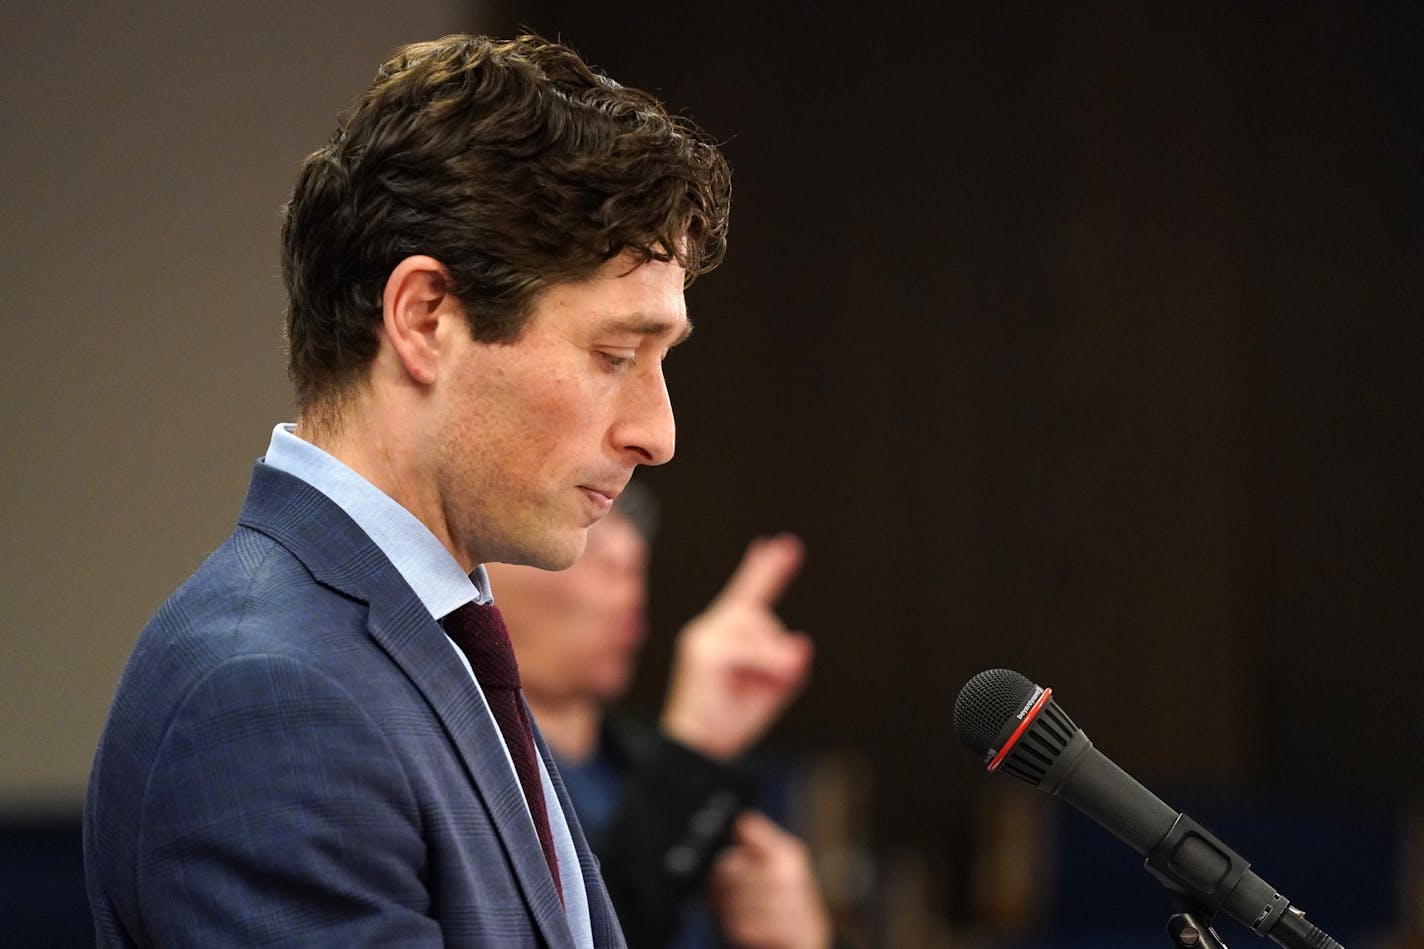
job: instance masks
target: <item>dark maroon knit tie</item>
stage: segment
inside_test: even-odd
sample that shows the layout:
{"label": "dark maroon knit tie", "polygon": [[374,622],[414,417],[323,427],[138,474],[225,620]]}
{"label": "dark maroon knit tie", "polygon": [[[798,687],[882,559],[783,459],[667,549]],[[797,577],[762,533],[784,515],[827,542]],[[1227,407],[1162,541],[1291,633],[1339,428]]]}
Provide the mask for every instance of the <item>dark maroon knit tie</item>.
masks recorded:
{"label": "dark maroon knit tie", "polygon": [[524,793],[543,851],[561,900],[563,896],[557,857],[548,818],[530,720],[520,691],[521,685],[518,667],[506,626],[497,606],[471,601],[446,616],[442,623],[447,633],[466,655],[506,744]]}

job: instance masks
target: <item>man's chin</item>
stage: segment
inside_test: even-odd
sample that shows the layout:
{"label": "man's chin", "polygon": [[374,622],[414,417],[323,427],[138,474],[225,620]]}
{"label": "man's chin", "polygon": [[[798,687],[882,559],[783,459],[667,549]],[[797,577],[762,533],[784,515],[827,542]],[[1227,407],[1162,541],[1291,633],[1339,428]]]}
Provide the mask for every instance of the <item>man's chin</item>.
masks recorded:
{"label": "man's chin", "polygon": [[528,550],[525,557],[521,562],[544,570],[559,571],[569,568],[581,557],[586,546],[587,528],[580,528],[575,531],[556,537],[545,538],[546,542]]}

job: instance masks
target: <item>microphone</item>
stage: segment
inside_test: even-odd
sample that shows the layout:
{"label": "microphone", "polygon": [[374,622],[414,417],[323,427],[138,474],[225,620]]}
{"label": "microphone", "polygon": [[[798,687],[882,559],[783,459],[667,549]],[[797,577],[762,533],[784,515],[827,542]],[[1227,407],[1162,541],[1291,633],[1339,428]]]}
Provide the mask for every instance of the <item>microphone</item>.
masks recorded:
{"label": "microphone", "polygon": [[1053,698],[1052,692],[1009,669],[988,669],[971,678],[962,688],[955,703],[954,726],[961,740],[985,761],[990,772],[1000,770],[1063,799],[1147,858],[1144,867],[1173,891],[1207,912],[1222,910],[1257,934],[1290,949],[1344,949],[1339,943],[1305,920],[1304,914],[1250,869],[1248,863],[1190,817],[1171,808],[1100,752]]}

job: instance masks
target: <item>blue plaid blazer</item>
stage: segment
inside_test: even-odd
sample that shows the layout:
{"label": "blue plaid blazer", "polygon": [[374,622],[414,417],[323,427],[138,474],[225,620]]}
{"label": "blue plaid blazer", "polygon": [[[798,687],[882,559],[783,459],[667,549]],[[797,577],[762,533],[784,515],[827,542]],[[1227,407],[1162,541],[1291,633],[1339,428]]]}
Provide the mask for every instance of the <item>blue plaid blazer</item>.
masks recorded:
{"label": "blue plaid blazer", "polygon": [[[515,778],[479,696],[440,628],[387,559],[343,511],[305,482],[259,463],[236,531],[159,610],[142,633],[123,675],[91,771],[84,832],[86,874],[99,946],[448,946],[573,948],[572,936]],[[578,850],[597,947],[625,946],[597,868],[547,748],[535,734]]]}

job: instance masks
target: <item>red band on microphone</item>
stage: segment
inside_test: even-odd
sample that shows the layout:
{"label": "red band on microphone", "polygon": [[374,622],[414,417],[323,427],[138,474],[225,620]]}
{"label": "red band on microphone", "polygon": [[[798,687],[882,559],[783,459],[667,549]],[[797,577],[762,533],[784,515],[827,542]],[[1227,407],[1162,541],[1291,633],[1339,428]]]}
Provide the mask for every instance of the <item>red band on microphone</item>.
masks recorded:
{"label": "red band on microphone", "polygon": [[995,771],[1006,757],[1049,699],[1052,693],[1050,688],[1044,688],[1043,693],[1025,716],[1023,720],[988,766],[987,770],[991,772]]}

